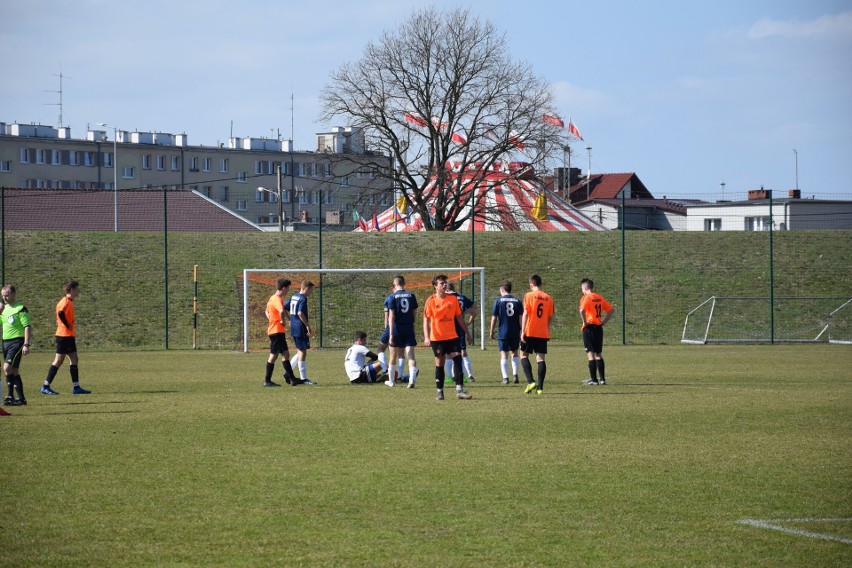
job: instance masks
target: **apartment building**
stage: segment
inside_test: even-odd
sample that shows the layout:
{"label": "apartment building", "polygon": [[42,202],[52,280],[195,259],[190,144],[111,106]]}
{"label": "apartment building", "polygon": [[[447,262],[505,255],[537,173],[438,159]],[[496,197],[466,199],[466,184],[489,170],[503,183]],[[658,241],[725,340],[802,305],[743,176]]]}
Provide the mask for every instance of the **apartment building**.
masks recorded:
{"label": "apartment building", "polygon": [[330,132],[317,134],[315,151],[296,151],[290,141],[261,138],[233,138],[218,146],[190,146],[187,134],[89,129],[84,139],[74,139],[68,127],[0,122],[0,186],[30,189],[87,190],[134,190],[191,189],[258,225],[278,226],[280,210],[284,223],[316,223],[321,209],[324,223],[351,224],[353,207],[360,210],[389,205],[393,200],[389,182],[380,175],[391,167],[389,158],[371,153],[366,148],[362,130],[349,127],[334,127]]}

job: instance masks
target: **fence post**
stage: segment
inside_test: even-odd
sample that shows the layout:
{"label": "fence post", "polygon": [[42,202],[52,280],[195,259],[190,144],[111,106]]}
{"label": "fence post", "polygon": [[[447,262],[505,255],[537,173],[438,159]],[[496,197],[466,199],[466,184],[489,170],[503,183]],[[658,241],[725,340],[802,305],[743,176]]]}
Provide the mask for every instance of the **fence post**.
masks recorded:
{"label": "fence post", "polygon": [[773,192],[770,188],[768,191],[769,215],[769,275],[770,297],[770,334],[771,344],[775,344],[774,306],[774,271],[773,236],[773,227],[774,223],[773,212]]}

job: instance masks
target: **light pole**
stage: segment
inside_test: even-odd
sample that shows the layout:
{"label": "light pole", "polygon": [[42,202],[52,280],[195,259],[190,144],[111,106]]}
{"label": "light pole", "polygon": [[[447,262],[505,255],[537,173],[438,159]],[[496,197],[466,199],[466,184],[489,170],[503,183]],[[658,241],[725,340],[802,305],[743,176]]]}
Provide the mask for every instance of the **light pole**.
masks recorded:
{"label": "light pole", "polygon": [[591,166],[591,152],[592,148],[590,146],[586,148],[588,155],[588,170],[586,186],[586,201],[590,200],[590,188]]}
{"label": "light pole", "polygon": [[278,203],[278,218],[279,232],[283,232],[283,222],[282,217],[283,213],[282,196],[282,190],[280,184],[280,176],[279,181],[278,190],[274,191],[262,186],[258,186],[257,190],[269,193],[273,195],[277,195]]}
{"label": "light pole", "polygon": [[569,199],[569,194],[566,193],[566,189],[570,189],[570,180],[571,158],[571,150],[570,146],[566,144],[563,148],[563,175],[561,191],[563,198]]}
{"label": "light pole", "polygon": [[799,190],[798,173],[798,154],[796,149],[793,149],[793,150],[795,157],[795,189]]}
{"label": "light pole", "polygon": [[97,123],[101,126],[114,129],[114,150],[113,154],[114,186],[114,232],[118,232],[119,228],[118,215],[118,179],[117,170],[118,166],[117,159],[117,127],[104,123]]}

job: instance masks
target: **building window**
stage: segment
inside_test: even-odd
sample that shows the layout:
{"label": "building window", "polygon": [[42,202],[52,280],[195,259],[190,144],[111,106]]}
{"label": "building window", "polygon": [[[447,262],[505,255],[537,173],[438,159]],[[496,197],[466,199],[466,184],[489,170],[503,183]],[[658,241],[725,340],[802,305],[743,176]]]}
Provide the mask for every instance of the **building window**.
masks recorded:
{"label": "building window", "polygon": [[211,170],[212,158],[203,158],[202,163],[202,170],[205,172],[210,172]]}
{"label": "building window", "polygon": [[229,187],[227,186],[220,186],[219,189],[219,193],[218,197],[220,202],[228,202],[229,200]]}
{"label": "building window", "polygon": [[704,220],[704,231],[721,231],[721,218],[709,218]]}
{"label": "building window", "polygon": [[77,151],[70,151],[69,154],[69,164],[75,166],[81,165],[80,164],[80,159],[79,152]]}
{"label": "building window", "polygon": [[180,171],[180,157],[178,156],[173,156],[171,159],[171,170],[174,171]]}
{"label": "building window", "polygon": [[0,172],[10,172],[11,170],[11,161],[6,160],[8,161],[0,161]]}
{"label": "building window", "polygon": [[147,154],[146,155],[142,155],[142,169],[149,170],[151,169],[151,155]]}
{"label": "building window", "polygon": [[255,199],[255,203],[262,203],[264,200],[264,194],[267,193],[260,189],[256,190]]}
{"label": "building window", "polygon": [[247,172],[243,171],[241,172],[237,172],[236,177],[236,182],[241,183],[246,183],[247,179]]}
{"label": "building window", "polygon": [[282,190],[282,203],[290,203],[290,192],[287,190]]}
{"label": "building window", "polygon": [[29,163],[29,149],[27,148],[21,148],[20,155],[20,163],[24,164]]}
{"label": "building window", "polygon": [[58,150],[53,150],[52,153],[52,157],[51,161],[52,165],[61,165],[61,152]]}
{"label": "building window", "polygon": [[161,155],[157,155],[159,156],[156,156],[156,169],[160,171],[164,171],[166,169],[165,166],[165,156]]}
{"label": "building window", "polygon": [[197,157],[194,157],[190,158],[190,171],[193,172],[198,172],[199,170],[199,158]]}
{"label": "building window", "polygon": [[123,174],[122,174],[124,179],[130,179],[135,178],[135,168],[133,167],[124,167],[123,170]]}
{"label": "building window", "polygon": [[753,217],[745,217],[744,222],[744,229],[747,231],[758,231],[769,230],[771,225],[771,220],[769,216],[757,216]]}
{"label": "building window", "polygon": [[307,192],[303,191],[299,191],[298,193],[299,203],[302,204],[308,204],[309,198]]}
{"label": "building window", "polygon": [[202,194],[206,197],[210,199],[212,191],[212,186],[203,186],[200,192]]}
{"label": "building window", "polygon": [[85,151],[82,152],[83,156],[83,166],[95,166],[95,159],[94,152]]}
{"label": "building window", "polygon": [[335,204],[336,202],[336,195],[335,193],[331,191],[327,191],[325,194],[325,204],[330,205]]}
{"label": "building window", "polygon": [[39,164],[44,164],[45,162],[45,150],[41,149],[36,149],[36,163]]}
{"label": "building window", "polygon": [[220,160],[220,172],[223,173],[227,173],[229,170],[229,159],[225,158]]}
{"label": "building window", "polygon": [[104,152],[103,155],[103,166],[106,167],[112,167],[113,165],[113,154],[109,152]]}
{"label": "building window", "polygon": [[247,209],[247,201],[245,200],[238,200],[236,203],[236,210],[239,211],[246,211]]}
{"label": "building window", "polygon": [[342,181],[341,184],[341,185],[345,187],[349,187],[350,185],[350,183],[349,176],[345,176]]}

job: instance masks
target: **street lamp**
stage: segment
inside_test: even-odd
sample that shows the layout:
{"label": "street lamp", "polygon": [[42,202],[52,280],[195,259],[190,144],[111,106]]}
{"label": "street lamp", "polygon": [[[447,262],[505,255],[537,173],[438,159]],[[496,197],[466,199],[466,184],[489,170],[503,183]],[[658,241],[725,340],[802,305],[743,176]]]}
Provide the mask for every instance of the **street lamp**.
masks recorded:
{"label": "street lamp", "polygon": [[795,155],[795,189],[799,190],[798,173],[798,153],[796,149],[792,149]]}
{"label": "street lamp", "polygon": [[98,123],[98,125],[114,129],[114,150],[113,154],[114,186],[114,231],[118,232],[119,228],[118,217],[118,179],[117,170],[118,166],[117,159],[117,127],[104,123]]}
{"label": "street lamp", "polygon": [[279,232],[283,232],[283,221],[282,216],[283,216],[282,193],[280,184],[279,182],[278,190],[274,191],[264,187],[260,186],[256,187],[258,191],[263,191],[277,196],[278,200],[278,216]]}

